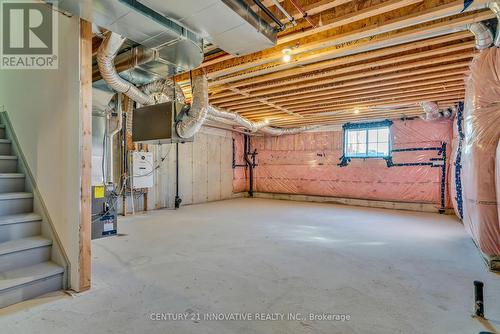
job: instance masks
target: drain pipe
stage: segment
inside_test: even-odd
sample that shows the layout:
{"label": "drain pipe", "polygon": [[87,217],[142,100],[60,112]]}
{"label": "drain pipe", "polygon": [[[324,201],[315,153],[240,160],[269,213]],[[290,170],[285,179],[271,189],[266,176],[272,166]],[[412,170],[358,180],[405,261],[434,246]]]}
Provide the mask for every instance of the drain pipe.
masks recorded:
{"label": "drain pipe", "polygon": [[244,158],[249,171],[249,188],[248,193],[249,197],[253,197],[253,185],[254,181],[253,174],[253,170],[254,166],[253,162],[249,159],[248,155],[251,154],[250,149],[250,138],[248,135],[244,135]]}
{"label": "drain pipe", "polygon": [[476,22],[476,23],[469,24],[468,27],[469,31],[475,36],[476,46],[477,50],[483,50],[489,48],[493,43],[493,34],[491,31],[484,23],[480,22]]}
{"label": "drain pipe", "polygon": [[500,47],[500,0],[496,0],[498,1],[493,1],[489,3],[489,7],[495,14],[497,18],[497,25],[496,32],[494,40],[494,44],[496,47]]}

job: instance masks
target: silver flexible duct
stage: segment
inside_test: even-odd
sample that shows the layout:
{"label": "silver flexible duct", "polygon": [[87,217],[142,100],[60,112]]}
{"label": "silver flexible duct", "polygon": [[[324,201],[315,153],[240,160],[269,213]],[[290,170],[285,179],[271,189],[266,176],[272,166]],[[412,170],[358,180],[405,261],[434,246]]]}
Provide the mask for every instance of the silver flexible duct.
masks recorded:
{"label": "silver flexible duct", "polygon": [[198,76],[193,79],[193,95],[191,107],[188,113],[187,118],[177,124],[176,127],[177,134],[182,138],[191,138],[200,130],[207,116],[209,107],[208,102],[208,84],[206,76]]}
{"label": "silver flexible duct", "polygon": [[209,105],[209,119],[214,121],[232,125],[241,126],[253,133],[258,132],[274,136],[278,136],[290,134],[295,134],[306,131],[314,129],[320,126],[307,126],[291,128],[280,128],[268,126],[269,122],[265,121],[254,122],[243,117],[236,113],[225,111],[221,109],[211,105]]}
{"label": "silver flexible duct", "polygon": [[272,127],[268,126],[261,129],[260,130],[262,133],[273,136],[290,135],[299,133],[319,128],[321,126],[317,125],[312,125],[314,126],[306,126],[291,128],[280,128]]}
{"label": "silver flexible duct", "polygon": [[489,28],[484,24],[481,22],[477,22],[469,25],[468,26],[469,31],[475,36],[476,46],[477,49],[481,50],[489,48],[493,43],[493,34]]}
{"label": "silver flexible duct", "polygon": [[496,47],[500,47],[500,0],[495,0],[497,1],[492,1],[489,3],[489,7],[495,14],[497,18],[497,26],[496,33],[494,39],[494,44]]}
{"label": "silver flexible duct", "polygon": [[261,129],[267,126],[268,122],[266,121],[254,122],[247,119],[243,117],[236,113],[226,111],[211,105],[209,105],[209,114],[217,118],[224,119],[228,120],[232,122],[236,125],[242,126],[251,132],[256,132]]}
{"label": "silver flexible duct", "polygon": [[159,80],[145,85],[141,87],[142,92],[149,96],[151,96],[155,99],[155,103],[161,103],[168,102],[174,100],[174,87],[175,89],[175,100],[180,103],[185,103],[185,97],[183,92],[179,85],[169,78]]}
{"label": "silver flexible duct", "polygon": [[[149,105],[173,100],[172,88],[175,87],[175,95],[178,102],[185,103],[185,98],[181,88],[170,79],[165,79],[143,86],[141,90],[119,76],[114,65],[114,60],[125,39],[116,33],[110,32],[106,36],[98,50],[97,57],[98,66],[102,77],[109,86],[116,91],[125,94],[132,100],[142,105]],[[306,126],[294,128],[281,128],[269,127],[267,121],[253,122],[235,113],[222,110],[208,104],[208,85],[206,76],[198,76],[193,79],[193,99],[191,108],[186,119],[176,125],[177,134],[182,138],[190,138],[199,131],[208,114],[211,120],[243,127],[253,133],[259,131],[263,133],[275,136],[300,133],[317,127],[318,126]],[[127,132],[131,132],[133,104],[129,102],[129,107],[127,111]]]}
{"label": "silver flexible duct", "polygon": [[121,78],[116,71],[114,60],[120,48],[126,39],[115,33],[111,32],[108,33],[100,46],[96,57],[100,73],[105,82],[113,89],[118,92],[123,93],[133,100],[142,105],[152,105],[155,101],[153,96],[149,96],[141,91],[131,83]]}

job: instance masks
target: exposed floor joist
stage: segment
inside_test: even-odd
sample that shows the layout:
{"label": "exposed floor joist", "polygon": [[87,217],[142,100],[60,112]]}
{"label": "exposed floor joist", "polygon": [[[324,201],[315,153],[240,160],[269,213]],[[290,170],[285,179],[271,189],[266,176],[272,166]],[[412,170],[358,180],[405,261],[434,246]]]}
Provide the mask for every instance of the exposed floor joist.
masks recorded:
{"label": "exposed floor joist", "polygon": [[[299,0],[299,4],[317,24],[312,26],[292,4],[286,0],[279,3],[297,20],[297,25],[279,34],[276,47],[242,57],[222,56],[211,56],[203,65],[203,71],[209,79],[209,97],[212,104],[255,120],[269,119],[271,125],[292,126],[378,117],[403,117],[401,110],[410,115],[422,115],[419,103],[430,100],[440,103],[446,107],[464,98],[464,76],[475,51],[474,37],[467,28],[469,24],[494,18],[494,14],[487,7],[489,1],[477,0],[464,11],[464,2],[460,0],[414,0],[330,1]],[[189,98],[190,88],[185,76],[180,75],[177,79]],[[265,3],[282,22],[286,21],[285,16],[269,1]],[[288,63],[282,61],[282,48],[291,48],[292,61]]]}

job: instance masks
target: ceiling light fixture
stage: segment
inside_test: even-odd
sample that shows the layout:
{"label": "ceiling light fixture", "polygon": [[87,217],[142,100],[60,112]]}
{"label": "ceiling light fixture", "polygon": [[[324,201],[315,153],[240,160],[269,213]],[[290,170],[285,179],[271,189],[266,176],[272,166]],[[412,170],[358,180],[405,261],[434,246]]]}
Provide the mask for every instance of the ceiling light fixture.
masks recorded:
{"label": "ceiling light fixture", "polygon": [[286,63],[290,62],[292,57],[291,56],[292,50],[290,48],[286,48],[282,50],[283,56],[283,62],[287,62]]}

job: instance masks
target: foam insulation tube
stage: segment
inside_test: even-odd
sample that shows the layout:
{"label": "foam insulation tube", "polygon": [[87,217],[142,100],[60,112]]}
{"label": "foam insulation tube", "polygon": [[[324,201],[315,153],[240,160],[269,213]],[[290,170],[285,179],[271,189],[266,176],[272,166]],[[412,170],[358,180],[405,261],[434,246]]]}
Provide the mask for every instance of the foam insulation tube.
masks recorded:
{"label": "foam insulation tube", "polygon": [[491,31],[484,23],[480,22],[476,22],[476,23],[469,24],[468,27],[469,31],[475,36],[476,46],[477,49],[481,50],[489,48],[493,43],[493,34]]}

